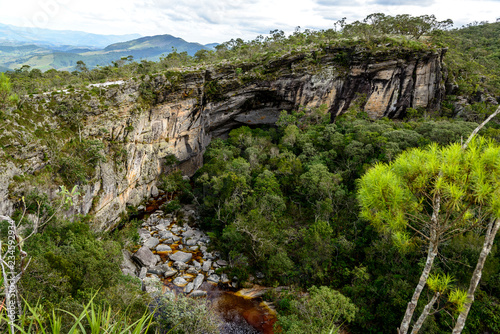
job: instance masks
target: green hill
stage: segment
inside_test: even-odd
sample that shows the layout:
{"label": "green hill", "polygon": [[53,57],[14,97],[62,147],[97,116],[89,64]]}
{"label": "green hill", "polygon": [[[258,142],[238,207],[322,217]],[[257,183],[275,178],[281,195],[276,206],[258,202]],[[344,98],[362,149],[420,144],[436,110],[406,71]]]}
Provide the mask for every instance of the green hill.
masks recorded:
{"label": "green hill", "polygon": [[184,52],[185,50],[188,54],[192,55],[201,49],[205,49],[206,47],[198,43],[191,43],[179,38],[166,34],[164,35],[160,35],[144,37],[137,39],[125,42],[112,44],[106,47],[103,51],[120,51],[124,50],[133,51],[137,51],[141,50],[150,53],[170,51],[174,48],[179,52]]}
{"label": "green hill", "polygon": [[190,43],[180,38],[169,35],[158,35],[156,36],[150,36],[119,43],[112,44],[101,50],[94,50],[87,48],[80,48],[68,46],[64,47],[67,51],[52,47],[21,43],[9,42],[0,43],[0,66],[4,71],[9,69],[13,70],[25,65],[45,71],[50,69],[67,70],[71,71],[75,69],[76,62],[80,60],[84,61],[90,69],[98,65],[103,66],[107,65],[124,57],[132,56],[137,60],[149,60],[156,61],[173,51],[184,52],[192,56],[199,50],[204,49],[211,50],[210,46],[206,47],[198,43]]}

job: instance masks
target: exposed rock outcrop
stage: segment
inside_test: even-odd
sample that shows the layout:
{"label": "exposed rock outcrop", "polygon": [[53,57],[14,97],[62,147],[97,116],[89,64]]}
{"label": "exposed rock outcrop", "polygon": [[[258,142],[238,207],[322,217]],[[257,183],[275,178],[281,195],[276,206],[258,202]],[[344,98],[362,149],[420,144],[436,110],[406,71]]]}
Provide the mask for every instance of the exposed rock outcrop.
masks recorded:
{"label": "exposed rock outcrop", "polygon": [[[442,62],[444,50],[423,52],[404,50],[381,52],[360,51],[354,49],[334,49],[321,53],[291,55],[262,64],[247,64],[220,66],[214,69],[168,72],[160,75],[108,86],[105,96],[46,95],[33,97],[31,102],[46,105],[55,100],[76,99],[85,107],[85,125],[82,129],[82,136],[108,143],[109,158],[97,167],[95,177],[80,189],[81,194],[76,209],[68,214],[93,214],[97,229],[109,229],[115,226],[127,205],[137,206],[147,197],[158,193],[157,182],[159,175],[172,167],[166,162],[169,155],[174,155],[180,161],[179,168],[187,175],[192,175],[202,164],[202,155],[212,138],[226,135],[233,128],[244,125],[275,124],[282,110],[293,110],[301,107],[314,108],[324,105],[333,118],[345,112],[355,103],[360,104],[371,118],[403,116],[408,107],[422,107],[432,111],[438,108],[444,93]],[[7,187],[13,175],[21,173],[17,166],[0,173],[0,194],[7,195]],[[35,165],[39,166],[48,163],[41,160],[45,156],[39,152],[21,172],[32,172]],[[12,205],[6,195],[0,202],[0,213],[11,214]],[[110,143],[119,143],[124,153],[119,160]]]}

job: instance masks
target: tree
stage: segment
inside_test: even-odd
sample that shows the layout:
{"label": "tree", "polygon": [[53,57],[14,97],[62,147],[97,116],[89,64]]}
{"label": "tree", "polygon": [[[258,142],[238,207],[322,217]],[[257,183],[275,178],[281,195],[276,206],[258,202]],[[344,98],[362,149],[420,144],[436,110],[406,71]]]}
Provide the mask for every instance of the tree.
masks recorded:
{"label": "tree", "polygon": [[[482,271],[487,257],[491,251],[495,237],[500,227],[500,219],[497,219],[500,215],[498,206],[493,209],[497,211],[496,213],[489,223],[486,230],[484,243],[478,259],[476,267],[472,275],[467,295],[467,301],[460,313],[452,333],[455,334],[460,334],[462,331],[471,306],[474,300],[475,291],[482,275]],[[479,131],[483,126],[500,113],[500,106],[496,111],[489,116],[482,124],[475,129],[463,147],[466,147],[470,141]],[[497,198],[500,194],[496,194]]]}
{"label": "tree", "polygon": [[18,98],[17,94],[12,94],[12,90],[10,80],[4,73],[0,73],[0,112],[5,108],[11,104],[17,102]]}
{"label": "tree", "polygon": [[[8,236],[8,250],[3,254],[2,241],[0,238],[0,266],[2,271],[1,275],[3,279],[5,294],[5,301],[8,309],[9,327],[10,334],[14,334],[15,330],[16,306],[21,312],[21,305],[19,295],[18,283],[30,263],[31,259],[25,261],[28,255],[23,249],[24,243],[29,239],[38,233],[39,229],[45,225],[64,207],[68,208],[73,205],[73,197],[78,196],[77,186],[74,186],[71,192],[67,190],[64,186],[60,186],[59,205],[49,217],[45,216],[42,217],[41,208],[41,203],[37,201],[37,207],[34,213],[34,219],[31,232],[28,236],[22,236],[22,231],[18,231],[18,224],[8,216],[0,215],[0,222],[6,221],[10,225]],[[23,196],[22,201],[24,206],[24,210],[20,219],[19,224],[23,221],[27,208],[25,201]],[[19,271],[16,272],[15,263],[16,253],[18,253],[20,260]]]}
{"label": "tree", "polygon": [[471,141],[468,147],[463,148],[458,144],[452,144],[445,147],[439,147],[434,144],[425,149],[412,149],[405,152],[390,164],[379,164],[370,169],[359,181],[358,199],[361,206],[361,215],[382,231],[390,233],[397,246],[404,248],[412,244],[417,237],[427,243],[427,259],[414,293],[408,305],[398,333],[404,334],[408,332],[413,314],[431,271],[440,243],[482,224],[487,219],[500,216],[500,148],[497,144],[483,139]]}

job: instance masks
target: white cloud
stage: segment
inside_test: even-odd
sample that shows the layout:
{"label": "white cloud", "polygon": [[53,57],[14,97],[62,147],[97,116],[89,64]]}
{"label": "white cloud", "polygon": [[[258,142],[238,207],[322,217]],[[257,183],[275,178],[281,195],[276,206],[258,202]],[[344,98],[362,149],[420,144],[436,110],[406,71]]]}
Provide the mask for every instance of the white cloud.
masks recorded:
{"label": "white cloud", "polygon": [[372,13],[381,12],[391,15],[408,13],[413,15],[434,14],[441,20],[451,18],[458,26],[474,21],[495,21],[500,14],[500,0],[424,0],[418,1],[404,0],[237,0],[102,0],[24,0],[20,1],[0,1],[0,22],[21,26],[35,26],[53,29],[76,30],[105,34],[120,34],[137,33],[145,35],[170,34],[191,41],[204,43],[225,41],[231,38],[251,39],[260,34],[266,34],[272,29],[281,29],[290,33],[297,25],[303,28],[331,28],[336,20],[346,17],[350,21],[359,20]]}

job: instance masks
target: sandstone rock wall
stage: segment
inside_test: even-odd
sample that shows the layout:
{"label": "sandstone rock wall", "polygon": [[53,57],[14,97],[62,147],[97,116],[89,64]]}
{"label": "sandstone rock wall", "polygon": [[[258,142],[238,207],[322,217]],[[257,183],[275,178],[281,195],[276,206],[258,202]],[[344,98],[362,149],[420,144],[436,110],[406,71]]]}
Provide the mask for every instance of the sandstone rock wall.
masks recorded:
{"label": "sandstone rock wall", "polygon": [[[403,51],[396,53],[376,53],[358,52],[354,49],[335,49],[321,55],[299,54],[268,62],[265,66],[257,64],[227,65],[215,69],[172,72],[141,80],[131,80],[106,91],[107,108],[102,108],[95,97],[85,103],[87,113],[83,136],[109,143],[120,143],[126,150],[126,161],[116,162],[111,155],[107,162],[100,164],[92,181],[81,188],[81,194],[75,213],[93,213],[98,229],[108,229],[114,226],[127,205],[137,205],[150,195],[161,173],[168,170],[164,160],[172,153],[181,162],[178,167],[187,175],[192,175],[202,164],[202,154],[212,138],[226,135],[231,129],[243,125],[274,124],[282,110],[293,110],[301,107],[312,108],[326,105],[333,118],[346,112],[353,103],[360,103],[371,119],[403,116],[408,107],[436,110],[439,106],[444,93],[444,80],[442,66],[444,51],[428,52]],[[12,168],[0,173],[0,194],[6,194],[8,182],[19,170]],[[0,202],[0,214],[9,214],[13,206],[5,196]],[[145,94],[149,97],[148,104],[143,103]],[[44,163],[33,161],[31,165]],[[32,170],[28,165],[24,172]]]}

